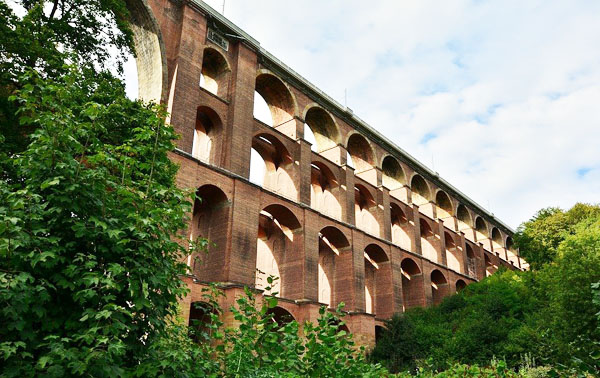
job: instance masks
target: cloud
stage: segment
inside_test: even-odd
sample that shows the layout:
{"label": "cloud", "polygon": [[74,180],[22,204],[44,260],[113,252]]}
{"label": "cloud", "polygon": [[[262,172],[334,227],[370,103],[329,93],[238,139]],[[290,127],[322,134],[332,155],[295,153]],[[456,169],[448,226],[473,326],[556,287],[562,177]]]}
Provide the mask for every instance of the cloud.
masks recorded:
{"label": "cloud", "polygon": [[[600,185],[600,45],[599,2],[577,1],[521,1],[513,0],[440,2],[436,1],[334,1],[227,0],[224,15],[253,36],[269,51],[334,98],[343,103],[346,89],[348,106],[361,118],[427,165],[432,165],[448,181],[512,226],[516,226],[542,207],[553,206],[569,207],[577,201],[597,202]],[[222,0],[206,1],[216,9],[221,10]]]}

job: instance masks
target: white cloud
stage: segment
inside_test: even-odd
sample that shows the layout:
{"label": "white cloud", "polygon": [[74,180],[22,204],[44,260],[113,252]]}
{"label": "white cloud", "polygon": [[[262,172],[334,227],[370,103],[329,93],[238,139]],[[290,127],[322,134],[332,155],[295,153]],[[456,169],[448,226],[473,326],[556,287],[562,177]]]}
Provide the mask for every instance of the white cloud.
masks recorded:
{"label": "white cloud", "polygon": [[[475,200],[512,226],[516,226],[544,206],[570,207],[576,201],[599,202],[600,181],[600,24],[597,20],[600,2],[576,1],[519,1],[515,0],[477,1],[389,1],[364,2],[355,0],[336,1],[227,0],[224,15],[259,41],[261,45],[309,80],[342,103],[347,88],[349,106],[358,115],[428,166],[434,155],[435,171]],[[222,0],[206,1],[216,9],[221,10]]]}

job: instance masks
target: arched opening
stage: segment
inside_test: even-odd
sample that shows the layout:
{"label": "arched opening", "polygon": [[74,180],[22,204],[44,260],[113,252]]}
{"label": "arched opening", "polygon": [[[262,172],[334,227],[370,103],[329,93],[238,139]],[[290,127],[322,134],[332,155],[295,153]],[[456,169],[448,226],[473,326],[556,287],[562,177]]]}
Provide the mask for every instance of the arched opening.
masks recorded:
{"label": "arched opening", "polygon": [[456,291],[457,292],[459,292],[463,290],[467,285],[465,281],[461,279],[457,280],[455,285]]}
{"label": "arched opening", "polygon": [[133,37],[136,53],[136,59],[138,91],[138,98],[144,101],[159,103],[165,99],[167,84],[167,64],[164,44],[158,23],[146,2],[135,0],[127,0],[126,5],[130,15],[130,25],[133,33]]}
{"label": "arched opening", "polygon": [[[268,286],[272,287],[268,294],[294,299],[301,290],[296,281],[297,276],[294,272],[301,260],[300,249],[301,251],[301,224],[293,213],[282,205],[274,204],[266,207],[260,212],[258,230],[255,287],[263,290]],[[270,276],[278,278],[270,285],[267,279]]]}
{"label": "arched opening", "polygon": [[405,175],[403,170],[400,164],[394,157],[390,156],[386,156],[383,160],[382,165],[382,175],[383,173],[382,181],[383,185],[391,191],[398,189],[403,187],[406,181]]}
{"label": "arched opening", "polygon": [[382,336],[385,331],[385,329],[383,326],[377,325],[375,327],[375,342],[378,343]]}
{"label": "arched opening", "polygon": [[[250,181],[263,186],[264,188],[295,200],[297,199],[297,190],[292,176],[293,160],[290,154],[283,144],[275,137],[269,134],[259,134],[254,137],[252,141],[252,147],[255,152],[251,153],[250,170]],[[264,163],[264,175],[261,181],[258,176],[263,167]]]}
{"label": "arched opening", "polygon": [[189,335],[195,342],[209,342],[211,339],[211,329],[210,324],[212,323],[212,319],[211,315],[217,315],[217,313],[213,307],[208,303],[201,301],[194,301],[190,305],[188,324],[190,330]]}
{"label": "arched opening", "polygon": [[439,190],[436,195],[436,199],[435,199],[437,210],[437,217],[443,219],[453,216],[453,206],[449,196],[443,191]]}
{"label": "arched opening", "polygon": [[288,311],[281,307],[277,306],[267,310],[267,315],[271,317],[272,321],[277,324],[277,327],[280,328],[294,321],[296,321],[292,314]]}
{"label": "arched opening", "polygon": [[350,264],[345,264],[344,258],[349,256],[340,256],[345,252],[351,254],[349,250],[350,243],[341,231],[333,227],[329,226],[322,229],[319,234],[319,251],[318,274],[318,301],[330,307],[335,307],[341,302],[344,289],[341,283],[344,277],[343,275],[346,270],[342,268],[346,265],[352,266]]}
{"label": "arched opening", "polygon": [[200,86],[210,92],[220,97],[226,98],[228,93],[229,80],[231,71],[225,57],[218,51],[212,48],[205,48],[203,54],[202,69],[200,79]]}
{"label": "arched opening", "polygon": [[444,233],[445,237],[446,257],[448,268],[461,273],[463,272],[463,265],[460,251],[458,249],[455,241],[451,234],[447,232]]}
{"label": "arched opening", "polygon": [[484,240],[488,238],[488,231],[486,222],[484,221],[482,217],[477,217],[475,223],[475,229],[478,242]]}
{"label": "arched opening", "polygon": [[437,237],[427,221],[422,218],[420,220],[421,253],[423,256],[431,261],[438,263],[440,261],[437,247],[439,243]]}
{"label": "arched opening", "polygon": [[410,235],[410,225],[407,218],[405,214],[400,207],[394,203],[390,203],[391,225],[391,231],[392,243],[396,244],[401,248],[408,251],[412,251],[412,241]]}
{"label": "arched opening", "polygon": [[416,205],[420,206],[429,202],[430,202],[430,194],[429,187],[425,179],[419,175],[415,175],[411,181],[411,185],[412,203],[416,204]]}
{"label": "arched opening", "polygon": [[[278,78],[270,74],[261,74],[256,78],[255,91],[255,96],[254,117],[259,120],[273,127],[278,127],[293,122],[295,111],[295,102],[291,93],[283,82]],[[268,114],[264,114],[265,110],[264,104],[266,104],[268,109]]]}
{"label": "arched opening", "polygon": [[375,215],[377,207],[376,203],[368,189],[358,183],[355,187],[355,225],[362,230],[379,237],[379,224]]}
{"label": "arched opening", "polygon": [[494,250],[503,248],[502,247],[502,236],[498,228],[494,227],[493,226],[491,236]]}
{"label": "arched opening", "polygon": [[194,203],[190,228],[189,239],[191,245],[197,244],[199,240],[203,238],[209,240],[207,250],[202,250],[188,256],[187,263],[192,273],[200,280],[214,282],[224,281],[226,277],[222,276],[225,266],[231,204],[222,190],[213,185],[204,185],[197,190],[196,194],[197,198]]}
{"label": "arched opening", "polygon": [[314,136],[318,152],[325,151],[338,145],[340,137],[338,129],[331,115],[323,109],[315,106],[309,109],[305,116],[306,128],[310,129]]}
{"label": "arched opening", "polygon": [[472,247],[467,243],[466,246],[467,268],[467,274],[472,277],[477,277],[476,264],[476,259],[475,254]]}
{"label": "arched opening", "polygon": [[315,135],[314,134],[308,125],[305,122],[304,127],[304,140],[311,144],[311,151],[316,152],[318,152],[318,149]]}
{"label": "arched opening", "polygon": [[472,222],[471,217],[468,210],[467,209],[464,205],[460,204],[457,208],[457,214],[458,226],[459,230],[463,230],[467,229],[472,228]]}
{"label": "arched opening", "polygon": [[339,194],[339,186],[335,176],[327,166],[320,162],[313,162],[311,165],[311,207],[329,216],[339,219],[341,218],[341,206],[337,198]]}
{"label": "arched opening", "polygon": [[431,280],[432,296],[433,304],[436,305],[442,302],[443,298],[449,294],[448,282],[442,272],[436,269],[432,271],[431,276]]}
{"label": "arched opening", "polygon": [[197,111],[192,150],[192,156],[197,159],[213,164],[221,163],[219,154],[221,150],[218,142],[222,129],[222,123],[217,113],[210,108],[203,106],[199,106]]}
{"label": "arched opening", "polygon": [[421,307],[425,305],[425,299],[422,273],[416,262],[409,258],[405,258],[401,264],[402,283],[403,303],[403,310],[405,311],[410,308],[415,307]]}
{"label": "arched opening", "polygon": [[514,245],[513,239],[509,236],[506,239],[505,245],[509,261],[513,262],[515,266],[519,267],[519,259],[518,254]]}
{"label": "arched opening", "polygon": [[486,277],[488,277],[495,273],[496,272],[498,268],[497,265],[496,265],[492,263],[490,258],[489,258],[486,254],[484,258],[485,260],[485,265],[486,273]]}
{"label": "arched opening", "polygon": [[392,302],[392,287],[391,266],[387,255],[382,248],[375,244],[370,244],[364,249],[365,281],[365,312],[372,314],[376,314],[380,317],[387,317],[392,315],[392,310],[390,305]]}
{"label": "arched opening", "polygon": [[374,166],[374,159],[373,152],[369,143],[362,135],[356,133],[352,134],[348,140],[347,150],[351,158],[352,164],[357,173],[369,170]]}

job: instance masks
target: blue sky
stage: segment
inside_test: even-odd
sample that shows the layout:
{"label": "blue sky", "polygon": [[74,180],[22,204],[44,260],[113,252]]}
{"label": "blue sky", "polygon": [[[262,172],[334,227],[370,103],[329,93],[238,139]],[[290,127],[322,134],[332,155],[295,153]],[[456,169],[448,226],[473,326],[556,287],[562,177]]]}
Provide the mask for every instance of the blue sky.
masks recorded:
{"label": "blue sky", "polygon": [[[598,202],[600,197],[600,24],[600,1],[409,1],[303,0],[226,0],[224,15],[258,40],[262,46],[341,103],[347,90],[347,104],[360,117],[508,224],[515,227],[542,207],[553,206],[568,208],[577,201]],[[223,0],[206,1],[220,11]]]}

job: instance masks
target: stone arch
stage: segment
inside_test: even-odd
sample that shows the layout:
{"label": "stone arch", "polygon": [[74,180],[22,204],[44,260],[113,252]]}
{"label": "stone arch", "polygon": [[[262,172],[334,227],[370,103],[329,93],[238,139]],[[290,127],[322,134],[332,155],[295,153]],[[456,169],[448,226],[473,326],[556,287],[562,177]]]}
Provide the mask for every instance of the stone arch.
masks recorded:
{"label": "stone arch", "polygon": [[351,258],[350,243],[342,231],[332,226],[326,226],[319,233],[318,281],[318,301],[330,307],[335,308],[343,299],[344,289],[343,285],[344,275],[346,271],[345,266],[351,269]]}
{"label": "stone arch", "polygon": [[453,205],[451,200],[447,193],[442,190],[438,190],[436,194],[435,201],[437,209],[437,217],[443,219],[451,217],[454,215]]}
{"label": "stone arch", "polygon": [[472,219],[470,214],[467,208],[463,204],[459,204],[457,208],[457,218],[459,226],[459,230],[463,230],[468,229],[473,227]]}
{"label": "stone arch", "polygon": [[352,164],[358,174],[359,173],[371,169],[375,163],[375,154],[371,145],[367,139],[360,134],[355,132],[348,136],[346,146],[347,150],[352,160]]}
{"label": "stone arch", "polygon": [[317,146],[317,152],[321,152],[337,146],[340,141],[340,135],[339,128],[333,117],[325,110],[319,106],[312,104],[305,109],[303,117],[305,121],[305,131],[307,127],[313,132]]}
{"label": "stone arch", "polygon": [[436,235],[429,224],[424,218],[420,218],[420,228],[421,248],[421,252],[422,256],[434,262],[439,263],[440,261],[438,249],[439,241]]}
{"label": "stone arch", "polygon": [[197,109],[196,121],[193,140],[192,151],[192,156],[202,161],[214,164],[220,163],[220,153],[222,149],[220,145],[222,132],[223,128],[221,119],[218,115],[212,108],[200,105]]}
{"label": "stone arch", "polygon": [[421,175],[415,174],[412,178],[410,183],[412,198],[412,203],[413,203],[419,206],[427,203],[431,201],[429,185]]}
{"label": "stone arch", "polygon": [[471,276],[472,277],[477,277],[476,261],[476,257],[472,247],[467,243],[466,244],[465,249],[466,247],[467,269],[467,275]]}
{"label": "stone arch", "polygon": [[405,311],[410,308],[415,307],[421,307],[425,305],[425,300],[423,276],[422,272],[417,263],[412,258],[404,258],[401,263],[402,284],[403,302],[403,310]]}
{"label": "stone arch", "polygon": [[406,182],[406,177],[403,169],[397,159],[390,155],[388,155],[383,159],[382,164],[382,175],[383,173],[382,181],[383,185],[387,187],[391,191],[403,187]]}
{"label": "stone arch", "polygon": [[505,244],[505,248],[510,251],[512,252],[516,252],[516,250],[514,246],[514,242],[512,238],[513,237],[508,236],[506,239]]}
{"label": "stone arch", "polygon": [[502,238],[502,236],[498,228],[494,227],[492,228],[491,237],[494,249],[501,248],[503,247]]}
{"label": "stone arch", "polygon": [[405,250],[410,251],[412,250],[412,241],[410,235],[410,225],[406,216],[404,212],[401,207],[396,204],[392,202],[390,205],[391,223],[391,241]]}
{"label": "stone arch", "polygon": [[231,203],[224,192],[215,185],[208,184],[202,186],[197,190],[192,213],[192,220],[190,228],[189,237],[190,242],[195,242],[202,238],[208,239],[210,242],[206,251],[201,251],[188,256],[187,263],[192,273],[199,279],[203,281],[218,282],[227,280],[223,275],[226,262],[226,256],[230,219]]}
{"label": "stone arch", "polygon": [[477,237],[477,240],[483,240],[487,239],[489,235],[488,232],[487,224],[485,221],[482,217],[478,216],[475,221],[475,229]]}
{"label": "stone arch", "polygon": [[449,289],[448,282],[444,274],[440,270],[436,269],[431,272],[431,278],[432,300],[434,305],[440,304],[445,296],[449,295]]}
{"label": "stone arch", "polygon": [[255,156],[259,155],[265,166],[264,176],[262,182],[254,182],[262,186],[267,189],[292,199],[297,200],[298,192],[293,177],[293,158],[282,142],[276,137],[267,133],[259,133],[252,139],[252,149],[257,153],[251,154],[250,169],[250,174],[260,163]]}
{"label": "stone arch", "polygon": [[379,236],[380,228],[379,223],[375,215],[377,205],[369,190],[361,184],[355,184],[355,226],[376,236]]}
{"label": "stone arch", "polygon": [[282,327],[296,320],[292,314],[287,310],[279,306],[267,309],[267,315],[270,316],[272,321],[277,324],[278,327]]}
{"label": "stone arch", "polygon": [[381,317],[385,318],[392,315],[393,311],[391,304],[393,291],[392,284],[391,265],[387,254],[378,244],[370,244],[364,249],[365,279],[365,312],[372,314],[376,314]]}
{"label": "stone arch", "polygon": [[339,193],[339,184],[333,172],[329,169],[327,165],[321,162],[316,161],[311,163],[311,207],[327,215],[337,219],[341,219],[341,205],[338,199]]}
{"label": "stone arch", "polygon": [[488,277],[495,273],[497,270],[498,269],[497,265],[494,265],[491,260],[487,254],[484,254],[485,269],[486,273],[486,277]]}
{"label": "stone arch", "polygon": [[136,54],[136,62],[138,82],[138,96],[140,100],[159,103],[166,102],[168,84],[166,50],[159,25],[150,8],[145,0],[126,0],[126,6],[130,14],[130,26],[133,33],[133,38]]}
{"label": "stone arch", "polygon": [[211,47],[206,47],[203,52],[202,67],[200,81],[200,86],[210,92],[220,97],[227,98],[231,71],[229,64],[225,56],[219,51]]}
{"label": "stone arch", "polygon": [[467,285],[465,281],[461,279],[460,279],[456,281],[455,286],[456,292],[459,292],[466,288]]}
{"label": "stone arch", "polygon": [[260,70],[256,78],[255,90],[266,103],[268,105],[272,121],[270,126],[277,127],[281,126],[289,122],[293,122],[294,118],[297,113],[297,108],[296,101],[292,93],[284,82],[274,75],[265,70]]}
{"label": "stone arch", "polygon": [[444,232],[445,239],[446,255],[447,267],[459,273],[463,273],[463,262],[462,255],[458,248],[455,240],[453,236],[448,232]]}
{"label": "stone arch", "polygon": [[210,342],[210,331],[211,333],[210,325],[212,322],[212,315],[218,315],[218,313],[212,305],[203,301],[195,301],[190,304],[188,320],[189,332],[190,337],[196,342],[200,343],[203,342]]}
{"label": "stone arch", "polygon": [[[273,204],[266,207],[260,212],[257,237],[257,250],[255,284],[256,289],[264,289],[268,286],[272,286],[269,294],[294,299],[301,290],[295,281],[294,271],[301,260],[302,236],[300,222],[291,210],[281,204]],[[278,278],[272,285],[268,285],[267,279],[270,275]]]}

